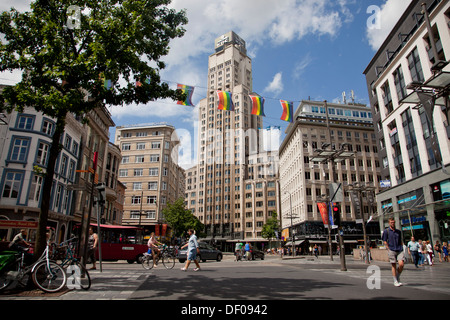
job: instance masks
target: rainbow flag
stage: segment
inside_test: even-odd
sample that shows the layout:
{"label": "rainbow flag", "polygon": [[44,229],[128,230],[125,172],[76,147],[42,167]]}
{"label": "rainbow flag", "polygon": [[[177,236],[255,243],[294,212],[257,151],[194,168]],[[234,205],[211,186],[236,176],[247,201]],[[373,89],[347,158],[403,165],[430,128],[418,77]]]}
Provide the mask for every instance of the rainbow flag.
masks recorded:
{"label": "rainbow flag", "polygon": [[186,100],[184,101],[178,101],[177,104],[187,106],[194,106],[194,105],[191,100],[193,95],[194,87],[186,85],[178,84],[177,85],[177,89],[181,90],[182,92],[186,94]]}
{"label": "rainbow flag", "polygon": [[262,97],[253,95],[249,95],[252,102],[252,109],[251,113],[252,115],[265,116],[264,111],[264,105],[265,99]]}
{"label": "rainbow flag", "polygon": [[216,93],[218,97],[219,104],[218,105],[218,109],[221,110],[234,111],[234,106],[232,102],[232,96],[230,92],[225,91],[221,91],[217,90]]}
{"label": "rainbow flag", "polygon": [[[142,86],[142,82],[140,81],[136,81],[135,85],[137,86],[135,87],[139,87]],[[145,79],[145,83],[150,84],[150,78],[146,78],[148,79]]]}
{"label": "rainbow flag", "polygon": [[284,121],[291,122],[292,124],[293,120],[293,102],[289,102],[284,100],[280,100],[281,105],[283,109],[283,111],[282,115],[280,119]]}
{"label": "rainbow flag", "polygon": [[104,82],[104,87],[106,90],[110,90],[112,86],[111,80],[109,80],[105,79]]}

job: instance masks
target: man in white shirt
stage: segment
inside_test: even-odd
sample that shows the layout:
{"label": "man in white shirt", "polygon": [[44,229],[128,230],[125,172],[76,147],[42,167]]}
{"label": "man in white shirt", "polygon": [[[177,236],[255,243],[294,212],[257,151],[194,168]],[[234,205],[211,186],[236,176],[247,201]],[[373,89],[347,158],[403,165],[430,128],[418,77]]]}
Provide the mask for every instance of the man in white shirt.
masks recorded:
{"label": "man in white shirt", "polygon": [[409,254],[412,256],[416,268],[418,268],[419,258],[420,260],[419,253],[419,248],[420,246],[418,242],[416,242],[414,236],[412,236],[410,241],[408,242],[407,246]]}
{"label": "man in white shirt", "polygon": [[196,265],[196,268],[194,268],[194,271],[200,271],[200,267],[198,261],[196,260],[196,256],[199,252],[199,248],[196,235],[195,234],[193,229],[188,229],[188,233],[190,237],[188,243],[181,247],[181,249],[185,248],[186,246],[188,247],[187,254],[187,260],[185,265],[186,266],[181,269],[182,271],[186,271],[190,265],[191,261],[194,261]]}

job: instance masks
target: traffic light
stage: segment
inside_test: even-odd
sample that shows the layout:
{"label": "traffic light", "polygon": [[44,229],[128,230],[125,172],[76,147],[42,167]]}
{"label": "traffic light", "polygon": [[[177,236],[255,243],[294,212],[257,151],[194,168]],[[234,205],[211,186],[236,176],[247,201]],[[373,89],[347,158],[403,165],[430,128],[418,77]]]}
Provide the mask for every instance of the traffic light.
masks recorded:
{"label": "traffic light", "polygon": [[334,224],[338,226],[340,226],[341,220],[341,211],[340,204],[336,203],[335,202],[332,206],[332,211]]}
{"label": "traffic light", "polygon": [[99,205],[102,206],[105,204],[106,198],[106,187],[104,183],[100,183],[96,185],[96,188],[98,191],[99,198],[98,199]]}

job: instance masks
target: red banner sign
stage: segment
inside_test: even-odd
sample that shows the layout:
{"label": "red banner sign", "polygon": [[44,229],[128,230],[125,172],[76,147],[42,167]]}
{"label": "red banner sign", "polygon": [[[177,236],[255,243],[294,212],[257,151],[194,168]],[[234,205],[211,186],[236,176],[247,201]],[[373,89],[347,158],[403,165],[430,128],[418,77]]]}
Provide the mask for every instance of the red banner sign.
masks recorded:
{"label": "red banner sign", "polygon": [[33,229],[37,229],[38,226],[38,222],[34,221],[30,221],[10,220],[0,220],[0,228],[16,228]]}
{"label": "red banner sign", "polygon": [[321,215],[324,225],[328,225],[328,212],[327,203],[317,203],[319,211]]}

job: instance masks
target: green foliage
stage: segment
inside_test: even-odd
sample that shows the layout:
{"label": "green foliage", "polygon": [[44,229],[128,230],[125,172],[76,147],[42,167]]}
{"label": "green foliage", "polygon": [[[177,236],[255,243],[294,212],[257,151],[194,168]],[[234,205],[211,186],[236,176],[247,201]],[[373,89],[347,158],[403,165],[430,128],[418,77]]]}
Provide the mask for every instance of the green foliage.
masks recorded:
{"label": "green foliage", "polygon": [[[22,81],[16,85],[6,88],[0,98],[0,102],[3,108],[10,109],[14,106],[20,109],[26,106],[32,106],[50,116],[57,117],[62,110],[81,115],[89,111],[100,103],[119,105],[134,103],[144,103],[160,98],[171,98],[176,100],[184,96],[177,90],[171,90],[166,83],[161,83],[159,71],[166,66],[160,59],[169,52],[169,40],[183,35],[185,31],[181,26],[187,23],[184,11],[178,12],[167,7],[171,0],[156,0],[76,1],[49,0],[31,2],[31,12],[20,13],[13,9],[0,15],[0,33],[4,34],[5,40],[0,45],[0,71],[19,69],[24,71]],[[73,11],[68,10],[69,4],[80,8],[80,17],[79,24],[73,23],[75,15]],[[109,90],[103,87],[104,79],[111,79],[113,87]],[[134,84],[139,80],[144,84],[139,87]],[[150,78],[149,84],[143,81]]]}
{"label": "green foliage", "polygon": [[[183,27],[187,22],[184,10],[179,12],[168,8],[170,0],[36,0],[31,3],[31,12],[20,13],[13,8],[0,14],[0,32],[2,36],[0,44],[0,71],[22,70],[22,80],[15,85],[7,87],[0,93],[0,111],[21,111],[26,107],[31,107],[55,119],[56,123],[46,171],[46,177],[53,177],[55,164],[60,150],[59,141],[64,131],[66,114],[71,113],[81,116],[104,104],[117,105],[136,103],[145,103],[160,98],[170,98],[174,100],[182,100],[186,96],[179,90],[171,90],[166,83],[161,83],[159,72],[166,66],[160,59],[169,52],[169,40],[183,36],[185,31]],[[44,179],[38,229],[36,237],[36,253],[38,257],[45,247],[45,234],[49,211],[52,179]],[[112,86],[110,89],[104,87],[104,79],[111,80]],[[142,82],[142,86],[136,86],[136,81]]]}
{"label": "green foliage", "polygon": [[183,198],[180,198],[173,203],[168,203],[166,208],[163,209],[163,214],[167,222],[172,229],[174,237],[179,237],[186,233],[188,229],[194,229],[199,236],[204,229],[204,225],[187,209],[185,207]]}
{"label": "green foliage", "polygon": [[278,231],[280,228],[279,222],[277,216],[277,214],[274,210],[272,213],[272,217],[268,219],[267,220],[265,224],[263,226],[261,234],[262,234],[262,237],[268,240],[275,238],[275,231]]}

